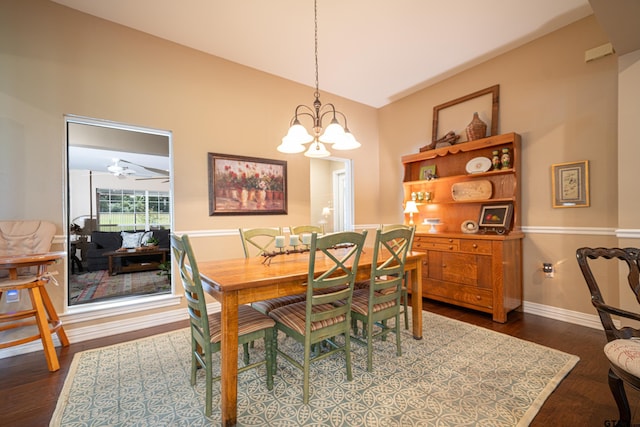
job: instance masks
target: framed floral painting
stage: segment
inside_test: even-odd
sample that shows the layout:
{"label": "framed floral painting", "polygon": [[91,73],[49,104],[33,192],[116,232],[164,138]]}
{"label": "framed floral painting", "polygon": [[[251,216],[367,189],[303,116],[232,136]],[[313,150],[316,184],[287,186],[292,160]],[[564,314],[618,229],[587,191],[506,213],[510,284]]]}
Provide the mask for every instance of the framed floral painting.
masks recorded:
{"label": "framed floral painting", "polygon": [[268,215],[287,214],[287,165],[285,161],[212,153],[208,153],[209,191],[209,198],[210,216],[217,215]]}

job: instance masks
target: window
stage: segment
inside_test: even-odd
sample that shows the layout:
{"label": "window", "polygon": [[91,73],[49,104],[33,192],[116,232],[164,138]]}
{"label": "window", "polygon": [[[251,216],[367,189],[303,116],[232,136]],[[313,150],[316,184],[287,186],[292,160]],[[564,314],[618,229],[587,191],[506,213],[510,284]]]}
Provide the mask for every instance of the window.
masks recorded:
{"label": "window", "polygon": [[170,229],[170,196],[168,192],[141,190],[111,189],[97,189],[98,215],[98,230],[106,231],[147,230],[161,228]]}

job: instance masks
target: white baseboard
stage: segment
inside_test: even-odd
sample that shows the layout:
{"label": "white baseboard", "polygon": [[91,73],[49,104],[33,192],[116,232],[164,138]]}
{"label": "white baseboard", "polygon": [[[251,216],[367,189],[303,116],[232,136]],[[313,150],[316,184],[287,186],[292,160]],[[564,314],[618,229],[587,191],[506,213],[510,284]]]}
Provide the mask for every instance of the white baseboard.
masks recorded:
{"label": "white baseboard", "polygon": [[526,313],[533,314],[553,319],[596,329],[603,330],[603,329],[600,319],[596,314],[592,315],[583,313],[540,304],[526,301],[523,300],[522,311]]}

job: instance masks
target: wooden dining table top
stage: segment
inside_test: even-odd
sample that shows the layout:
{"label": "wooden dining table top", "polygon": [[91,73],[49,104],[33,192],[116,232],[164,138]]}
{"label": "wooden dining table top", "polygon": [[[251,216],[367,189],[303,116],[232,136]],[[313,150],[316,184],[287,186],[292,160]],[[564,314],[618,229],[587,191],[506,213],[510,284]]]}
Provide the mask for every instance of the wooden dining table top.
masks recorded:
{"label": "wooden dining table top", "polygon": [[[274,256],[265,261],[265,257],[239,258],[198,262],[199,273],[203,280],[214,290],[218,292],[225,292],[244,289],[248,287],[255,288],[264,287],[285,281],[303,281],[307,279],[309,268],[309,252],[293,253]],[[369,278],[374,249],[370,247],[365,247],[362,252],[358,263],[357,280]],[[322,253],[316,253],[316,271],[322,272],[336,265]],[[413,261],[421,259],[426,255],[422,252],[408,252],[406,261]],[[344,253],[349,249],[335,249],[336,256]]]}

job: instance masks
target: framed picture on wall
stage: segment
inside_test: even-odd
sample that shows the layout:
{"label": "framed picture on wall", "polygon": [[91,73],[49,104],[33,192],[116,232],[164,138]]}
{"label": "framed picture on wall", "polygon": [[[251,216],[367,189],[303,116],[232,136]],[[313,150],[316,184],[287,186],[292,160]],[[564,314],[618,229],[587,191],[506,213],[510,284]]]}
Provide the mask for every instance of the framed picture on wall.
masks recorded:
{"label": "framed picture on wall", "polygon": [[552,165],[552,185],[553,199],[552,197],[553,208],[582,207],[586,207],[590,206],[589,195],[589,161],[583,161],[571,162]]}
{"label": "framed picture on wall", "polygon": [[209,200],[210,216],[217,215],[274,215],[287,213],[287,165],[286,161],[257,158],[214,153],[208,153],[209,191]]}

